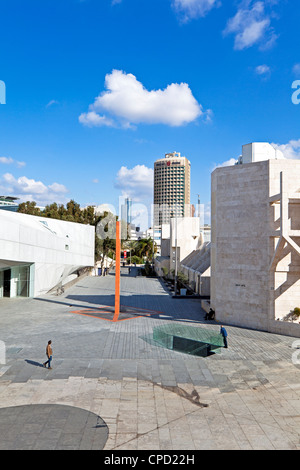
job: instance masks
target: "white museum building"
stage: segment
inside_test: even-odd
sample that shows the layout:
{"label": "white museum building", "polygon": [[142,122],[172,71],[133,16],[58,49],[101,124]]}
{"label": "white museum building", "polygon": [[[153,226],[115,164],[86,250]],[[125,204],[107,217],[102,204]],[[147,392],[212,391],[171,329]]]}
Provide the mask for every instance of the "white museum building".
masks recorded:
{"label": "white museum building", "polygon": [[54,288],[64,284],[72,274],[83,268],[94,266],[94,250],[95,228],[92,226],[42,217],[23,214],[4,210],[0,210],[0,297],[34,297],[45,294]]}

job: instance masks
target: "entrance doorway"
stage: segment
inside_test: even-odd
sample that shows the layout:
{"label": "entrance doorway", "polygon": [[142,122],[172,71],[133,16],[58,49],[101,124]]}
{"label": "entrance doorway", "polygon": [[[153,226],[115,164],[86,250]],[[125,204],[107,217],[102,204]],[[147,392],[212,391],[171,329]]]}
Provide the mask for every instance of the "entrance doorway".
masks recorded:
{"label": "entrance doorway", "polygon": [[3,297],[10,297],[11,285],[11,269],[10,269],[3,271]]}
{"label": "entrance doorway", "polygon": [[8,266],[4,268],[0,269],[0,299],[3,297],[7,298],[24,297],[30,297],[33,292],[34,271],[32,269],[34,265],[21,264],[19,265],[14,265],[10,267]]}

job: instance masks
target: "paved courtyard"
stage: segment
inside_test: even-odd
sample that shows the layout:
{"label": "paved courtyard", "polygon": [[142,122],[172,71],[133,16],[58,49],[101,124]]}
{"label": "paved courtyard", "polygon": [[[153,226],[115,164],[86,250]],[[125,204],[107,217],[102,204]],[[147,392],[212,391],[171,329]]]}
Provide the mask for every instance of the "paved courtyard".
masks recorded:
{"label": "paved courtyard", "polygon": [[[86,277],[60,295],[47,295],[33,299],[0,299],[0,337],[2,348],[0,368],[0,449],[88,449],[121,450],[276,449],[300,450],[300,367],[291,358],[297,359],[296,338],[227,326],[229,348],[217,354],[202,358],[162,348],[152,340],[153,327],[173,322],[203,327],[219,333],[220,325],[216,322],[206,322],[199,300],[173,299],[159,280],[137,276],[137,270],[123,268],[121,282],[121,305],[127,309],[118,322],[112,322],[110,308],[114,303],[114,274],[103,277]],[[51,338],[53,349],[53,370],[44,369],[46,344]]]}

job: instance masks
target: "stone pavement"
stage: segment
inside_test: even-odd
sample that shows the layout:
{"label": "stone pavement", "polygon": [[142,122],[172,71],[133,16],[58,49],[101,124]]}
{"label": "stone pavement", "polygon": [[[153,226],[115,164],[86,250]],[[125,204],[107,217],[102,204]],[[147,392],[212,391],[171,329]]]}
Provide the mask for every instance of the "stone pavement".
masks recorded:
{"label": "stone pavement", "polygon": [[[0,351],[5,352],[5,363],[0,364],[0,449],[60,449],[153,450],[244,449],[299,450],[300,412],[300,369],[296,346],[300,344],[298,339],[263,332],[227,326],[229,348],[205,358],[197,357],[159,347],[152,339],[153,327],[171,322],[203,327],[219,332],[219,323],[205,321],[199,300],[173,299],[159,280],[137,276],[137,270],[123,268],[121,282],[121,305],[131,308],[132,316],[115,323],[111,322],[108,307],[114,305],[114,276],[84,278],[59,296],[49,295],[33,299],[0,299]],[[46,369],[41,365],[45,360],[45,348],[50,338],[53,346],[53,370]]]}

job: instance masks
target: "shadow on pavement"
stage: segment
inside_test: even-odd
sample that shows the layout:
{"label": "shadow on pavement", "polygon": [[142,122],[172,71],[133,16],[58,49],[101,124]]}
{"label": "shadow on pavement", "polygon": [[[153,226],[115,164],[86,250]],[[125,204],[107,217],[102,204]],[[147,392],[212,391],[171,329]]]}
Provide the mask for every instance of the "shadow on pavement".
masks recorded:
{"label": "shadow on pavement", "polygon": [[25,362],[26,362],[31,365],[38,367],[44,368],[43,364],[38,362],[26,359],[25,358]]}

